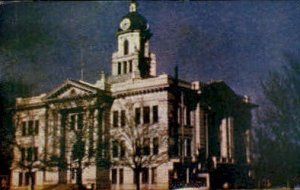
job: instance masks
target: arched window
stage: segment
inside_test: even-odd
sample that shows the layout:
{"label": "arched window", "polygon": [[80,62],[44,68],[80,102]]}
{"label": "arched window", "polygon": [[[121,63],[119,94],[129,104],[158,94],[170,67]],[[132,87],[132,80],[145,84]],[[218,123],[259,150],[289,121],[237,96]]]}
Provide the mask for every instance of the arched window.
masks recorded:
{"label": "arched window", "polygon": [[129,44],[128,40],[125,40],[124,43],[124,55],[127,55],[129,50]]}

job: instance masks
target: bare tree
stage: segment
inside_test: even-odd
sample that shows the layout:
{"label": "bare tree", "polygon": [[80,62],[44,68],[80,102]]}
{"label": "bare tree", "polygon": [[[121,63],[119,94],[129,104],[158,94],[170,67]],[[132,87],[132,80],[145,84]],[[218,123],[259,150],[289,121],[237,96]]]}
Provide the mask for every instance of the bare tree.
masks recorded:
{"label": "bare tree", "polygon": [[[121,115],[120,127],[113,121],[113,125],[111,129],[110,137],[111,141],[111,147],[112,155],[111,162],[113,166],[124,166],[132,169],[137,190],[140,190],[140,175],[145,168],[152,166],[156,167],[166,162],[168,157],[167,144],[168,139],[167,136],[167,129],[157,124],[156,125],[150,124],[150,121],[146,121],[140,122],[140,118],[141,114],[134,112],[133,102],[127,102]],[[152,152],[150,144],[152,138]],[[144,104],[141,102],[142,106]]]}
{"label": "bare tree", "polygon": [[[82,173],[85,168],[93,163],[88,152],[86,150],[86,145],[88,140],[86,134],[85,125],[82,124],[80,127],[73,128],[70,126],[65,126],[66,128],[64,135],[61,139],[63,141],[60,141],[61,145],[59,148],[60,154],[56,155],[50,153],[48,158],[51,164],[50,168],[51,167],[57,167],[61,171],[68,170],[72,170],[72,176],[75,175],[76,183],[78,187],[82,187]],[[61,179],[59,180],[62,182],[65,180]],[[70,138],[66,138],[67,135]]]}
{"label": "bare tree", "polygon": [[300,134],[300,127],[299,123],[300,119],[300,100],[299,96],[300,90],[299,86],[300,78],[300,62],[295,60],[289,59],[289,63],[283,67],[281,71],[272,72],[267,79],[262,85],[264,94],[266,99],[266,103],[258,116],[260,127],[256,130],[255,159],[254,165],[258,181],[264,181],[270,185],[280,185],[293,186],[293,184],[300,182],[299,170],[300,171],[299,155],[298,151],[300,146],[299,142]]}
{"label": "bare tree", "polygon": [[[26,184],[30,184],[30,190],[34,190],[35,179],[35,175],[34,171],[44,168],[43,153],[42,149],[39,150],[36,145],[37,141],[37,136],[39,133],[39,121],[34,119],[34,115],[29,111],[24,111],[20,114],[17,112],[14,117],[15,124],[16,130],[16,137],[13,143],[14,149],[14,153],[15,159],[14,157],[13,167],[17,167],[26,172],[25,177]],[[25,115],[26,115],[26,121],[21,119],[21,114]],[[24,136],[26,138],[20,138]]]}
{"label": "bare tree", "polygon": [[[97,119],[98,125],[102,121],[98,121],[99,118],[95,115],[97,103],[89,104],[94,100],[86,99],[76,99],[72,102],[73,108],[61,114],[62,116],[60,130],[60,141],[59,146],[52,148],[59,150],[55,153],[48,152],[47,161],[49,167],[56,168],[63,174],[60,177],[60,182],[65,184],[64,175],[64,171],[69,170],[72,172],[71,176],[74,176],[78,188],[83,188],[82,180],[83,176],[83,170],[92,165],[96,165],[98,150],[97,143],[97,137],[95,138],[96,129],[95,124]],[[67,107],[71,102],[67,102],[59,104],[63,107]],[[55,136],[54,134],[50,134],[50,136]],[[74,103],[76,104],[74,107]]]}
{"label": "bare tree", "polygon": [[84,169],[92,164],[95,164],[95,155],[96,147],[91,146],[94,144],[94,139],[91,138],[91,134],[89,130],[91,130],[93,122],[92,123],[93,118],[90,115],[92,114],[84,114],[86,118],[82,118],[82,123],[80,123],[80,116],[77,121],[77,129],[72,129],[72,125],[70,130],[73,130],[73,137],[71,148],[71,155],[72,163],[70,163],[72,168],[75,169],[76,173],[76,184],[80,187],[82,187],[82,177],[83,171]]}

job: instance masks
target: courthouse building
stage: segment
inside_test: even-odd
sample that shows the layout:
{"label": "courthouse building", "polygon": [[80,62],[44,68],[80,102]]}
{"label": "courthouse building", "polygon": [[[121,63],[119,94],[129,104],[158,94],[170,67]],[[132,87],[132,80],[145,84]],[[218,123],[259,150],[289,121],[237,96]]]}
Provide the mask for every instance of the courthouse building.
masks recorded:
{"label": "courthouse building", "polygon": [[[143,143],[139,141],[144,150],[141,157],[164,157],[159,161],[155,159],[143,166],[140,176],[141,187],[145,189],[168,189],[181,184],[195,184],[201,186],[221,187],[226,183],[233,187],[246,185],[251,178],[251,157],[250,142],[251,110],[254,105],[250,103],[248,97],[237,95],[224,81],[211,81],[206,83],[198,81],[189,82],[179,78],[177,68],[173,76],[165,74],[157,75],[155,54],[150,51],[150,41],[152,34],[146,19],[138,12],[136,2],[130,2],[129,11],[121,20],[117,32],[117,50],[112,54],[111,75],[106,75],[102,72],[100,79],[94,83],[88,83],[81,80],[68,80],[49,92],[38,96],[22,98],[17,98],[14,117],[16,129],[16,145],[14,149],[14,159],[11,169],[11,185],[13,189],[20,189],[24,188],[32,183],[38,188],[60,184],[75,184],[77,180],[82,180],[83,184],[98,189],[134,189],[136,182],[132,168],[117,160],[123,160],[133,155],[127,151],[133,149],[127,139],[120,135],[127,127],[146,128],[157,132],[138,134]],[[125,143],[121,145],[116,137],[121,139]]]}

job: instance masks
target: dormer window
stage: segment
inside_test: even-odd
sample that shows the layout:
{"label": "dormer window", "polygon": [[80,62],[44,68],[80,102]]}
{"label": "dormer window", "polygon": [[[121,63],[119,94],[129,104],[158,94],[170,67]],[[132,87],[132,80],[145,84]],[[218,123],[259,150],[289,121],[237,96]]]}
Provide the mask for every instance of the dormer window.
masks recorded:
{"label": "dormer window", "polygon": [[127,55],[129,51],[129,44],[128,40],[125,40],[124,43],[124,55]]}

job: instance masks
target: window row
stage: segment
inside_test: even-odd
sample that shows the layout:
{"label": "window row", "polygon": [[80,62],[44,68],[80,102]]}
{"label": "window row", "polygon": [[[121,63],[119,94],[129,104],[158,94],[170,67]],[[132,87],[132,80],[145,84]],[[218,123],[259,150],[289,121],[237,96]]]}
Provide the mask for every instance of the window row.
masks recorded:
{"label": "window row", "polygon": [[[150,119],[151,114],[150,116],[151,109],[150,111],[150,106],[146,106],[142,108],[135,108],[135,112],[134,116],[135,124],[141,124],[143,121],[143,124],[148,124],[151,122]],[[114,111],[113,114],[113,125],[114,127],[118,127],[119,125],[122,127],[126,125],[126,119],[127,121],[126,115],[126,111],[124,110],[119,111]],[[156,105],[157,106],[152,106],[152,123],[156,123],[159,121],[158,110],[158,106]],[[141,122],[141,118],[143,119]]]}
{"label": "window row", "polygon": [[38,135],[39,131],[39,120],[30,120],[28,121],[23,121],[22,124],[22,136]]}
{"label": "window row", "polygon": [[124,141],[120,141],[122,142],[120,143],[116,141],[113,141],[112,144],[112,157],[115,158],[119,158],[117,157],[124,158],[125,156],[125,152],[126,150],[125,143]]}
{"label": "window row", "polygon": [[133,64],[132,60],[127,61],[119,62],[118,63],[118,75],[123,74],[132,73],[133,71]]}
{"label": "window row", "polygon": [[[144,138],[142,143],[139,141],[138,140],[135,144],[136,150],[136,155],[139,156],[149,156],[150,154],[154,155],[158,155],[159,153],[159,138],[156,137],[152,139],[152,147],[150,145],[150,138]],[[112,157],[115,158],[124,158],[126,153],[126,151],[125,142],[123,141],[120,143],[116,141],[113,141],[112,144]],[[152,148],[152,152],[151,153],[151,148]]]}
{"label": "window row", "polygon": [[22,162],[27,161],[37,161],[38,159],[38,148],[36,147],[30,147],[28,148],[21,148],[21,160]]}
{"label": "window row", "polygon": [[[151,173],[151,184],[156,184],[157,182],[157,168],[155,167],[151,168],[143,168],[141,174],[141,180],[142,184],[149,184],[150,181],[149,176],[150,171]],[[123,184],[124,182],[124,169],[122,168],[118,169],[112,169],[111,172],[111,176],[112,184]],[[137,178],[133,177],[133,183],[136,184],[136,179]],[[118,179],[119,176],[119,181]]]}
{"label": "window row", "polygon": [[31,177],[32,179],[33,184],[35,184],[36,173],[34,172],[20,172],[19,174],[18,185],[21,186],[26,186],[30,185],[31,181]]}

